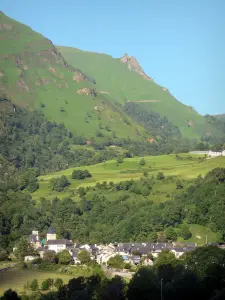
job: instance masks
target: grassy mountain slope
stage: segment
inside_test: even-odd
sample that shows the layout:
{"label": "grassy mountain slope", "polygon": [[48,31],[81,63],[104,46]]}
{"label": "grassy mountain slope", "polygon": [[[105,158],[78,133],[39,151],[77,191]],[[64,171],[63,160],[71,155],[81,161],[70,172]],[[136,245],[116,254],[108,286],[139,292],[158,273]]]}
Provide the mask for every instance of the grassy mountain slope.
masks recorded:
{"label": "grassy mountain slope", "polygon": [[[128,137],[137,138],[137,131],[144,132],[142,128],[134,122],[119,108],[104,95],[100,94],[95,95],[95,83],[93,79],[87,76],[79,70],[69,65],[50,41],[30,28],[8,17],[0,12],[0,94],[1,100],[7,98],[17,105],[24,106],[30,109],[41,109],[49,120],[59,123],[64,123],[68,130],[78,134],[83,134],[88,137],[95,136],[97,130],[100,122],[103,128],[107,126],[113,130],[120,137]],[[124,124],[124,119],[129,119],[132,126],[128,126]],[[105,135],[111,135],[111,131],[103,130]]]}
{"label": "grassy mountain slope", "polygon": [[[144,157],[146,164],[143,166],[139,166],[140,158],[137,157],[124,159],[124,162],[118,165],[116,160],[111,160],[107,162],[85,167],[75,168],[69,168],[69,169],[39,177],[40,188],[32,194],[32,198],[37,200],[44,196],[47,199],[52,199],[55,197],[63,198],[65,197],[74,196],[74,192],[77,188],[81,187],[94,186],[97,182],[110,181],[115,183],[128,180],[139,180],[142,175],[143,177],[143,172],[148,172],[150,176],[155,176],[159,172],[163,172],[167,178],[169,176],[174,176],[178,179],[183,180],[187,182],[195,178],[200,174],[204,176],[206,173],[220,165],[221,167],[225,167],[225,158],[221,157],[209,160],[200,160],[198,155],[193,155],[192,159],[188,158],[188,154],[181,154],[182,159],[177,160],[175,155],[150,156]],[[176,185],[170,183],[160,182],[156,187],[155,191],[159,191],[153,197],[152,193],[150,199],[157,201],[167,200],[166,194],[176,190]],[[51,190],[50,180],[61,176],[63,175],[67,176],[72,185],[69,188],[60,193]],[[74,169],[80,169],[84,170],[87,169],[93,176],[84,180],[74,180],[71,176]]]}
{"label": "grassy mountain slope", "polygon": [[[183,136],[192,138],[201,136],[206,134],[210,135],[220,135],[221,133],[212,126],[200,115],[192,108],[183,104],[177,100],[164,88],[156,84],[151,80],[146,80],[145,76],[141,76],[128,65],[124,63],[119,59],[115,59],[108,55],[84,51],[68,47],[57,47],[69,63],[80,68],[95,79],[97,83],[96,86],[97,90],[103,93],[109,93],[110,96],[123,104],[127,101],[135,102],[146,110],[158,112],[162,117],[166,116],[171,123],[178,126]],[[140,67],[136,61],[137,69]],[[131,60],[135,60],[134,58],[128,58]]]}

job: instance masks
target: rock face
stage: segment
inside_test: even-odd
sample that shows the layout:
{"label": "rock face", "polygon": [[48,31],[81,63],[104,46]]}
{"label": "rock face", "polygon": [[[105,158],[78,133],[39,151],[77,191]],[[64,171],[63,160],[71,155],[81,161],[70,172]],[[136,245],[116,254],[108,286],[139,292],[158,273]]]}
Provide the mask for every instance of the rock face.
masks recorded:
{"label": "rock face", "polygon": [[96,97],[96,93],[94,89],[88,88],[81,88],[77,90],[77,94],[82,94],[84,95]]}
{"label": "rock face", "polygon": [[131,57],[126,54],[121,58],[120,57],[120,61],[128,66],[128,69],[134,71],[144,78],[146,80],[152,81],[154,80],[150,77],[146,75],[146,74],[141,67],[135,57],[131,56]]}

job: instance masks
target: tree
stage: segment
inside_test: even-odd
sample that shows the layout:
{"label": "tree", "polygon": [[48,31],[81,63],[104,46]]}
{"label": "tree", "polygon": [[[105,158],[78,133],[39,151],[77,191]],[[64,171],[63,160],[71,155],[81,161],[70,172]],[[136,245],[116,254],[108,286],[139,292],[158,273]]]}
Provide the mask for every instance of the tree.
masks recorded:
{"label": "tree", "polygon": [[59,178],[52,178],[50,181],[50,182],[52,186],[52,190],[56,190],[54,191],[60,192],[64,190],[64,188],[65,188],[70,185],[70,183],[65,175],[63,175]]}
{"label": "tree", "polygon": [[122,269],[124,265],[124,261],[121,255],[116,255],[112,257],[109,257],[111,258],[107,261],[107,265],[110,267],[118,269]]}
{"label": "tree", "polygon": [[39,286],[38,283],[37,279],[35,279],[31,281],[30,285],[30,289],[33,291],[37,291]]}
{"label": "tree", "polygon": [[12,290],[13,289],[9,289],[5,291],[3,295],[0,299],[3,300],[20,300],[22,299],[18,296],[17,292]]}
{"label": "tree", "polygon": [[66,250],[64,250],[58,253],[58,260],[60,264],[68,265],[71,261],[71,257],[68,251],[69,250],[64,249]]}
{"label": "tree", "polygon": [[63,280],[60,278],[56,278],[58,279],[55,279],[54,286],[59,290],[62,286],[63,288]]}
{"label": "tree", "polygon": [[150,191],[148,187],[146,186],[145,185],[142,189],[142,195],[146,197],[150,194]]}
{"label": "tree", "polygon": [[88,170],[74,170],[72,173],[72,178],[74,179],[83,180],[83,179],[92,177],[92,176],[89,172]]}
{"label": "tree", "polygon": [[16,257],[22,261],[24,261],[25,256],[32,255],[38,255],[37,251],[35,250],[34,249],[32,245],[24,238],[21,238],[16,247],[15,254]]}
{"label": "tree", "polygon": [[158,181],[159,180],[164,180],[165,178],[164,173],[162,172],[158,172],[156,177]]}
{"label": "tree", "polygon": [[176,183],[176,189],[183,189],[183,185],[181,181],[179,179]]}
{"label": "tree", "polygon": [[2,248],[0,248],[0,261],[3,261],[8,259],[8,255],[6,251]]}
{"label": "tree", "polygon": [[140,165],[143,166],[147,163],[146,162],[144,158],[142,158],[139,162]]}
{"label": "tree", "polygon": [[120,155],[117,159],[117,163],[119,164],[123,163],[124,159],[122,158],[124,157]]}
{"label": "tree", "polygon": [[57,257],[55,251],[54,251],[48,250],[50,251],[44,252],[43,257],[43,261],[45,261],[45,262],[53,264],[57,262]]}
{"label": "tree", "polygon": [[78,259],[81,263],[82,264],[87,264],[91,261],[90,254],[87,250],[81,250],[78,254]]}
{"label": "tree", "polygon": [[155,262],[154,267],[155,269],[159,268],[159,266],[165,265],[169,265],[173,266],[177,265],[178,261],[179,262],[176,258],[174,254],[168,250],[162,250],[159,254]]}
{"label": "tree", "polygon": [[160,299],[160,294],[159,287],[160,285],[155,276],[151,268],[147,267],[142,267],[137,271],[129,282],[127,295],[129,300],[135,300]]}
{"label": "tree", "polygon": [[192,235],[190,231],[188,226],[185,224],[184,223],[181,227],[180,232],[181,235],[184,240],[189,240],[187,239],[191,238]]}
{"label": "tree", "polygon": [[169,227],[165,229],[165,236],[168,241],[176,241],[177,237],[176,231],[171,227]]}
{"label": "tree", "polygon": [[42,283],[41,288],[44,292],[45,291],[49,289],[49,285],[47,280],[44,280]]}

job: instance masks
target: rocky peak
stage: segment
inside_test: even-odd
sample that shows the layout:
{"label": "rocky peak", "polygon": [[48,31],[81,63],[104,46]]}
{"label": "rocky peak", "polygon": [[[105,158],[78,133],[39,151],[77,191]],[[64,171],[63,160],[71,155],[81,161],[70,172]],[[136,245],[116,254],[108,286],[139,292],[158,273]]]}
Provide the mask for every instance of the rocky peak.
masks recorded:
{"label": "rocky peak", "polygon": [[134,71],[144,78],[146,80],[153,81],[153,79],[146,74],[143,70],[138,62],[135,57],[131,56],[129,56],[126,52],[123,57],[120,58],[120,61],[128,66],[128,69]]}

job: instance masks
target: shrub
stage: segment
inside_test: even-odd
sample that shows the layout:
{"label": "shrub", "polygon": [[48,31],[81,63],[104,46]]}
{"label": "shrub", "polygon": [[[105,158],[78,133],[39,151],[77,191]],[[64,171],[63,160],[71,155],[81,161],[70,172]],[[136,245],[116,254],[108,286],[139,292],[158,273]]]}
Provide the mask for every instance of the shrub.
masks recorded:
{"label": "shrub", "polygon": [[39,287],[37,279],[35,279],[31,281],[30,285],[30,289],[33,291],[37,291]]}
{"label": "shrub", "polygon": [[92,177],[92,176],[89,172],[88,170],[74,170],[72,173],[72,179],[74,179],[83,180],[83,179]]}

